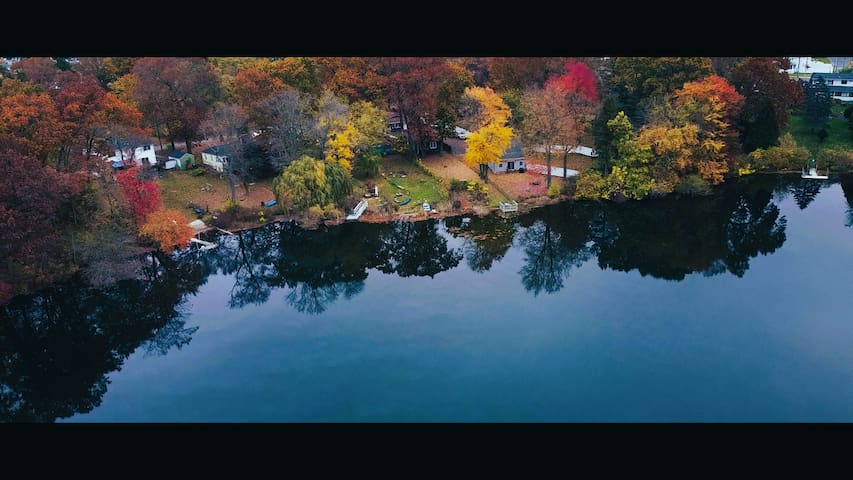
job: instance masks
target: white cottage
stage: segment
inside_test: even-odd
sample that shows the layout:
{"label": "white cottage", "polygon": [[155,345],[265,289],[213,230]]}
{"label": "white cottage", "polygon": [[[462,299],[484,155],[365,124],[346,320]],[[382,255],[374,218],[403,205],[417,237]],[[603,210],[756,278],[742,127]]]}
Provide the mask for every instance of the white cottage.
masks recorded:
{"label": "white cottage", "polygon": [[488,166],[493,173],[503,173],[516,171],[522,168],[526,168],[525,161],[525,157],[520,144],[514,141],[511,145],[510,148],[505,151],[498,163],[490,162],[489,161]]}
{"label": "white cottage", "polygon": [[219,172],[223,172],[225,166],[228,162],[229,156],[233,154],[234,146],[230,144],[226,144],[210,147],[202,151],[202,162],[206,165],[208,165]]}
{"label": "white cottage", "polygon": [[107,161],[114,164],[119,164],[128,165],[130,161],[134,161],[138,166],[148,165],[153,166],[157,165],[157,159],[155,154],[154,145],[150,143],[139,145],[131,149],[128,144],[124,144],[121,148],[116,148],[113,156],[107,158]]}

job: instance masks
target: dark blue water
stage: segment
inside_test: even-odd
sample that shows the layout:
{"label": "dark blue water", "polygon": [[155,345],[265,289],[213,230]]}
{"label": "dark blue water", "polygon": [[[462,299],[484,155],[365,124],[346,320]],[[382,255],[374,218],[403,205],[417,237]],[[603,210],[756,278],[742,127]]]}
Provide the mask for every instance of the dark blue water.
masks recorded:
{"label": "dark blue water", "polygon": [[514,218],[476,217],[462,229],[460,217],[441,221],[384,225],[349,224],[311,233],[283,224],[221,238],[216,249],[149,261],[145,278],[96,289],[70,282],[29,297],[19,297],[1,308],[3,369],[0,378],[0,419],[7,421],[591,421],[853,421],[853,176],[815,183],[794,177],[758,176],[747,181],[731,182],[707,198],[653,200],[619,205],[561,204]]}

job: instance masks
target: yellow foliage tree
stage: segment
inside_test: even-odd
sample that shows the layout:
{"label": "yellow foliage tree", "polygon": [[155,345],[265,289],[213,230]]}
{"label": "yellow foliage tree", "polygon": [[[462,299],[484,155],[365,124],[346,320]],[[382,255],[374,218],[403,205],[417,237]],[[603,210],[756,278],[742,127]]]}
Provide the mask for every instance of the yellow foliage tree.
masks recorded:
{"label": "yellow foliage tree", "polygon": [[149,214],[139,231],[140,235],[153,239],[159,246],[160,250],[167,252],[174,250],[176,248],[183,248],[188,244],[194,233],[192,228],[188,225],[189,221],[185,215],[180,211],[176,210],[159,210]]}
{"label": "yellow foliage tree", "polygon": [[326,162],[331,163],[338,163],[350,174],[352,170],[352,162],[355,156],[356,139],[358,135],[354,125],[349,121],[342,130],[330,131],[327,140],[324,154]]}
{"label": "yellow foliage tree", "polygon": [[489,124],[496,124],[502,126],[506,125],[511,117],[511,110],[497,93],[496,93],[489,87],[474,87],[466,87],[463,97],[463,117],[467,118],[470,126],[474,129],[479,129]]}
{"label": "yellow foliage tree", "polygon": [[495,123],[490,123],[474,132],[467,138],[467,149],[464,157],[466,164],[472,167],[479,166],[480,174],[488,183],[488,163],[491,162],[497,163],[505,151],[509,148],[513,133],[512,128]]}

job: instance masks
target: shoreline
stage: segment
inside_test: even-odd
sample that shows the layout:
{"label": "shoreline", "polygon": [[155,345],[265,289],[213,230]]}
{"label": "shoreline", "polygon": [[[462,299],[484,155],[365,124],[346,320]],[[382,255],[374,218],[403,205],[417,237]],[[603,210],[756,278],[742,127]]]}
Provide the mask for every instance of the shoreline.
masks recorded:
{"label": "shoreline", "polygon": [[[431,214],[421,213],[393,214],[385,215],[378,212],[366,211],[359,220],[348,222],[343,217],[336,220],[322,220],[315,225],[300,223],[301,215],[295,214],[281,214],[273,216],[263,223],[239,223],[229,228],[221,229],[231,232],[237,232],[259,228],[274,223],[295,222],[297,226],[305,230],[317,230],[323,227],[332,227],[347,223],[369,223],[378,224],[405,221],[417,222],[433,219],[441,219],[463,215],[474,215],[481,217],[495,213],[500,215],[513,216],[525,214],[542,207],[568,201],[575,201],[574,196],[562,194],[554,198],[543,196],[529,197],[518,201],[518,211],[502,215],[498,207],[490,207],[479,204],[474,204],[457,210],[447,211],[435,211]],[[765,171],[755,173],[750,175],[792,175],[801,173],[796,171]],[[198,231],[194,235],[219,230],[219,227],[209,225]],[[850,172],[831,172],[837,175]],[[737,178],[727,180],[736,180]]]}
{"label": "shoreline", "polygon": [[500,215],[513,216],[525,214],[542,207],[572,200],[574,198],[566,195],[560,195],[554,198],[546,197],[530,197],[518,202],[518,211],[503,215],[498,207],[488,207],[481,205],[474,205],[469,207],[451,211],[444,211],[432,210],[438,213],[416,213],[384,215],[377,212],[369,216],[366,212],[359,220],[348,222],[343,218],[332,220],[321,221],[314,225],[306,225],[300,222],[301,216],[296,214],[281,214],[273,216],[263,223],[243,223],[227,228],[222,228],[210,225],[197,231],[194,236],[204,233],[226,230],[231,233],[255,229],[271,224],[293,222],[299,227],[305,230],[317,230],[323,227],[330,227],[337,226],[347,223],[363,223],[380,224],[401,221],[417,222],[435,219],[441,219],[463,215],[474,215],[481,217],[496,213]]}

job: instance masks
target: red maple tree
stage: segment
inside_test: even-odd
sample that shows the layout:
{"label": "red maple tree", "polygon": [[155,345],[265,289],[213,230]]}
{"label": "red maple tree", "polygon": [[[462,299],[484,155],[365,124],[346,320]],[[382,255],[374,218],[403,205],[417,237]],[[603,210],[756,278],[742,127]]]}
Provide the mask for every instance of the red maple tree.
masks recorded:
{"label": "red maple tree", "polygon": [[134,218],[137,224],[142,224],[147,215],[159,209],[161,202],[159,190],[157,186],[154,182],[141,180],[138,167],[134,166],[120,172],[116,176],[117,180],[122,187],[122,191],[134,215]]}

